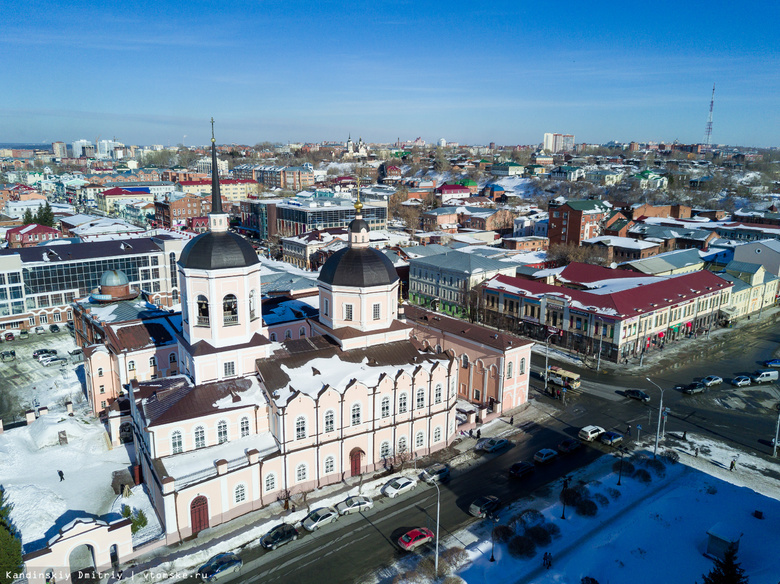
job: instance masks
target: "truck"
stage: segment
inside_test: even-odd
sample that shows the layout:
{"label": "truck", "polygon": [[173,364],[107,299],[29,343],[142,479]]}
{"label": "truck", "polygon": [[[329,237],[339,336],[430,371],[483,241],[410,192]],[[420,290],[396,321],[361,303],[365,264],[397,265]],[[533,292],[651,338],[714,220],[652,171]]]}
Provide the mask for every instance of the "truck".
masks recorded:
{"label": "truck", "polygon": [[547,380],[552,383],[568,389],[575,389],[579,388],[581,384],[580,375],[563,369],[557,366],[549,366],[547,370]]}

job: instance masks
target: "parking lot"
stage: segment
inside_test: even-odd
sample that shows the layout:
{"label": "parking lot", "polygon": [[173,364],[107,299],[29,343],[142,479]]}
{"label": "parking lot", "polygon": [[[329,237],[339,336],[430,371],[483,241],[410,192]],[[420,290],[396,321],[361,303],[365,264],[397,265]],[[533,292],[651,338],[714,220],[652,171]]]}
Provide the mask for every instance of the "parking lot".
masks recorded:
{"label": "parking lot", "polygon": [[[83,387],[83,367],[79,358],[68,355],[77,348],[74,339],[64,325],[58,333],[47,332],[40,334],[31,333],[28,338],[21,338],[17,335],[14,340],[0,342],[0,351],[15,351],[16,359],[0,361],[0,415],[5,425],[23,419],[23,412],[37,406],[47,406],[53,410],[64,408],[65,401],[72,400],[75,407],[85,402]],[[56,350],[58,356],[68,357],[68,361],[62,366],[57,365],[46,367],[32,357],[33,352],[39,349],[47,349]]]}

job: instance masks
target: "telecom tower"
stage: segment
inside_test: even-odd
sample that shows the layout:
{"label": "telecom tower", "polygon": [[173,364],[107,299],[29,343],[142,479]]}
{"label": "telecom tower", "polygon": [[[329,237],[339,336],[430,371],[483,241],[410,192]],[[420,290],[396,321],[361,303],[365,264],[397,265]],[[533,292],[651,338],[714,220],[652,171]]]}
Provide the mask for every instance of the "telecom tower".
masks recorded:
{"label": "telecom tower", "polygon": [[709,110],[708,120],[706,124],[704,142],[705,146],[704,150],[709,152],[710,148],[711,136],[712,131],[713,115],[714,98],[715,90],[715,84],[713,84],[712,94],[711,99]]}

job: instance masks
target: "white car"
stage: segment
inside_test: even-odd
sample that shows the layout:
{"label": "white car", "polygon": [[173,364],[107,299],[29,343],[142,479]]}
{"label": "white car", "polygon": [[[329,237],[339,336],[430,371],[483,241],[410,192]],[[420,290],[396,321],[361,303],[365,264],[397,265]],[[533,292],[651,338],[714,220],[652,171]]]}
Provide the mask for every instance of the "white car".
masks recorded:
{"label": "white car", "polygon": [[418,482],[406,477],[398,477],[388,482],[382,489],[382,493],[389,498],[394,498],[400,494],[413,490],[416,486]]}
{"label": "white car", "polygon": [[482,445],[481,449],[486,452],[492,452],[500,450],[509,447],[510,444],[508,440],[504,439],[494,438],[490,438],[486,443]]}
{"label": "white car", "polygon": [[716,376],[712,375],[710,376],[704,377],[701,381],[705,386],[709,387],[723,383],[723,378]]}
{"label": "white car", "polygon": [[353,513],[358,513],[373,508],[373,502],[370,498],[363,496],[351,496],[336,505],[336,509],[340,515],[347,515]]}
{"label": "white car", "polygon": [[335,509],[328,507],[323,507],[311,511],[303,521],[302,526],[308,531],[313,532],[323,526],[333,522],[338,518],[339,514]]}
{"label": "white car", "polygon": [[578,437],[583,440],[588,442],[592,442],[605,432],[605,429],[599,426],[589,425],[582,428],[578,433]]}
{"label": "white car", "polygon": [[534,461],[540,464],[545,464],[550,462],[556,458],[558,454],[555,450],[549,449],[540,449],[534,456]]}
{"label": "white car", "polygon": [[732,379],[732,385],[738,387],[747,386],[751,385],[751,381],[750,377],[742,375],[744,376],[738,376]]}

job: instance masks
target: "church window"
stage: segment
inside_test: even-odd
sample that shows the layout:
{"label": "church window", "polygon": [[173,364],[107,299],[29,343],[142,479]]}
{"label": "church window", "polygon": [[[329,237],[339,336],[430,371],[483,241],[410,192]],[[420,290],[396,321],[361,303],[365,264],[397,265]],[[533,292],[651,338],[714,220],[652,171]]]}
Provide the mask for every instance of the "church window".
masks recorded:
{"label": "church window", "polygon": [[351,409],[351,422],[353,426],[359,425],[361,422],[361,404],[354,404]]}
{"label": "church window", "polygon": [[97,373],[98,377],[103,377],[103,368],[98,368]]}
{"label": "church window", "polygon": [[328,299],[324,299],[323,310],[323,314],[326,316],[330,315],[329,314],[329,301]]}
{"label": "church window", "polygon": [[177,362],[176,353],[171,353],[169,356],[169,363],[175,363]]}
{"label": "church window", "polygon": [[307,470],[307,465],[304,463],[300,463],[296,468],[296,482],[300,483],[306,480],[308,475]]}
{"label": "church window", "polygon": [[433,438],[433,442],[436,443],[440,442],[442,439],[442,428],[438,425],[434,430]]}
{"label": "church window", "polygon": [[182,436],[181,432],[177,430],[172,433],[171,441],[172,443],[172,453],[174,454],[183,452]]}
{"label": "church window", "polygon": [[233,376],[235,375],[235,362],[227,362],[225,363],[224,364],[224,373],[226,377]]}
{"label": "church window", "polygon": [[381,417],[386,418],[390,416],[390,397],[383,397],[381,404]]}
{"label": "church window", "polygon": [[334,432],[335,422],[335,416],[334,411],[330,410],[325,413],[325,433]]}
{"label": "church window", "polygon": [[240,484],[235,487],[234,493],[234,497],[235,503],[240,503],[246,500],[246,488],[244,484]]}
{"label": "church window", "polygon": [[299,330],[299,338],[305,338],[306,336],[306,328],[302,326]]}
{"label": "church window", "polygon": [[265,491],[268,492],[272,491],[276,489],[276,478],[274,473],[268,473],[265,478]]}
{"label": "church window", "polygon": [[434,400],[436,404],[441,403],[442,399],[442,386],[441,384],[437,384],[435,388],[434,395]]}
{"label": "church window", "polygon": [[480,390],[476,388],[474,388],[473,391],[473,398],[475,401],[479,401],[480,399]]}
{"label": "church window", "polygon": [[333,456],[328,456],[325,460],[324,467],[324,471],[326,474],[333,473],[335,470],[335,460]]}
{"label": "church window", "polygon": [[380,448],[380,455],[383,459],[384,458],[388,457],[390,454],[390,443],[387,441],[385,441],[381,443]]}
{"label": "church window", "polygon": [[152,368],[156,367],[156,357],[152,356],[149,360],[149,366]]}
{"label": "church window", "polygon": [[401,454],[407,452],[407,440],[405,436],[401,436],[398,441],[398,453]]}
{"label": "church window", "polygon": [[238,325],[238,305],[236,296],[232,294],[228,294],[223,299],[223,321],[225,326]]}
{"label": "church window", "polygon": [[131,371],[135,371],[135,362],[131,360],[131,361],[128,362],[128,370]]}
{"label": "church window", "polygon": [[203,427],[197,427],[194,432],[195,438],[195,447],[196,449],[205,447],[206,443],[205,442],[205,431]]}
{"label": "church window", "polygon": [[423,388],[418,388],[416,396],[416,409],[420,409],[424,407],[425,397],[425,392]]}
{"label": "church window", "polygon": [[277,340],[277,336],[276,333],[270,333],[270,339],[273,343],[274,342]]}
{"label": "church window", "polygon": [[218,443],[220,444],[224,443],[228,441],[228,430],[227,423],[223,420],[218,423],[217,429],[218,439]]}
{"label": "church window", "polygon": [[100,385],[99,388],[99,392],[100,394],[104,394],[105,392],[105,385]]}
{"label": "church window", "polygon": [[408,405],[407,400],[407,394],[405,393],[401,393],[399,397],[399,400],[398,411],[402,414],[407,412]]}
{"label": "church window", "polygon": [[249,306],[250,320],[255,320],[257,317],[257,293],[254,289],[250,291],[249,300]]}
{"label": "church window", "polygon": [[295,426],[296,436],[296,440],[301,440],[306,438],[306,420],[304,416],[300,416],[296,419]]}
{"label": "church window", "polygon": [[241,437],[245,437],[249,435],[250,431],[249,419],[247,417],[243,417],[240,422],[240,433]]}
{"label": "church window", "polygon": [[420,448],[424,446],[424,433],[422,432],[418,432],[416,436],[415,442],[415,446],[416,448]]}
{"label": "church window", "polygon": [[173,289],[172,292],[172,302],[175,304],[179,302],[179,293],[177,289]]}
{"label": "church window", "polygon": [[344,309],[344,320],[347,321],[352,321],[353,319],[353,305],[351,304],[345,304]]}
{"label": "church window", "polygon": [[199,295],[196,302],[197,304],[197,315],[196,326],[210,326],[209,313],[209,307],[208,300],[204,295]]}
{"label": "church window", "polygon": [[507,364],[506,377],[508,378],[512,378],[513,376],[513,364],[514,363],[510,362]]}
{"label": "church window", "polygon": [[380,305],[379,303],[375,303],[374,305],[373,303],[373,319],[375,320],[379,320],[380,318]]}
{"label": "church window", "polygon": [[292,337],[292,333],[290,329],[287,329],[285,332],[285,340],[290,340]]}
{"label": "church window", "polygon": [[469,366],[469,360],[468,355],[464,354],[463,354],[461,358],[462,364],[462,368],[468,368]]}
{"label": "church window", "polygon": [[526,362],[525,358],[521,358],[520,362],[519,373],[521,375],[525,373],[525,368]]}

